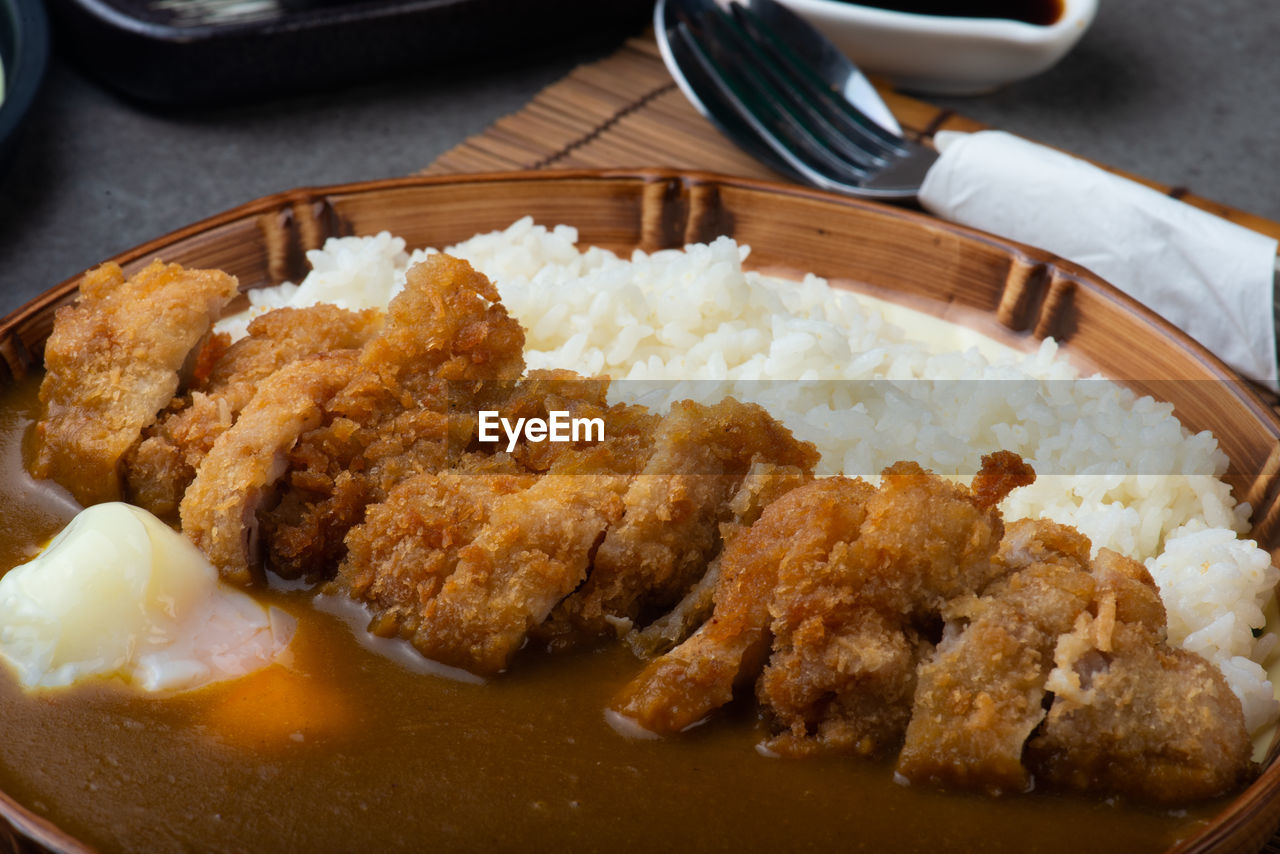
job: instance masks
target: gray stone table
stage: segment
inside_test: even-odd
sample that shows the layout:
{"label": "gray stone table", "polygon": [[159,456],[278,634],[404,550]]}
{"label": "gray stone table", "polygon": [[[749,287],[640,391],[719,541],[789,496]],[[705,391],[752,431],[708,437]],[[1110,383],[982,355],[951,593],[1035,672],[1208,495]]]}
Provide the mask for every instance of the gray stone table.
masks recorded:
{"label": "gray stone table", "polygon": [[[409,174],[526,101],[576,64],[603,56],[610,46],[595,45],[503,67],[420,74],[324,93],[214,109],[160,112],[119,99],[57,55],[20,149],[0,182],[0,313],[6,313],[43,290],[107,257],[165,232],[256,197],[295,187]],[[1077,48],[1055,69],[991,95],[943,102],[972,117],[1264,216],[1280,220],[1280,6],[1249,0],[1101,0],[1100,16]]]}

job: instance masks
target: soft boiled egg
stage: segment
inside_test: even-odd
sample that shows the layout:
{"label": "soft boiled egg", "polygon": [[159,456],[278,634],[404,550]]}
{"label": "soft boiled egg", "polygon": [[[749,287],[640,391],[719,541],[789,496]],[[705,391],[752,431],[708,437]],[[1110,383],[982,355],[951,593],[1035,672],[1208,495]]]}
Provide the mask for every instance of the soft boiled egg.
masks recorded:
{"label": "soft boiled egg", "polygon": [[296,629],[294,619],[283,611],[262,605],[250,596],[221,582],[215,569],[195,546],[148,512],[116,501],[83,509],[37,557],[0,577],[0,655],[14,667],[24,687],[56,688],[92,678],[117,677],[148,692],[184,690],[250,673],[279,659]]}

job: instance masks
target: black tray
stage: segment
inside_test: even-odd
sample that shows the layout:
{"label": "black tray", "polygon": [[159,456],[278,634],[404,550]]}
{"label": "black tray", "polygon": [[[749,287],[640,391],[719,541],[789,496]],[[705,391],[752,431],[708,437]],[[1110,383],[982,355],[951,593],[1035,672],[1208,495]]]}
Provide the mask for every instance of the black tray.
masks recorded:
{"label": "black tray", "polygon": [[136,99],[166,105],[229,100],[326,87],[416,68],[507,63],[513,58],[591,39],[609,39],[640,30],[649,15],[652,0],[47,0],[58,25],[59,44],[108,85]]}

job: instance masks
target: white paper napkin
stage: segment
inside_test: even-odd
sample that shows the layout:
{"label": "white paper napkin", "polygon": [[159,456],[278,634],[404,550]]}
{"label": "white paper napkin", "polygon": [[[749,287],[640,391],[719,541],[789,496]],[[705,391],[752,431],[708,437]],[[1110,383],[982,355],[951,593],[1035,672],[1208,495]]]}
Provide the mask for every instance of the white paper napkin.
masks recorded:
{"label": "white paper napkin", "polygon": [[941,131],[934,140],[942,155],[928,173],[918,198],[924,207],[940,217],[1042,248],[1086,267],[1164,316],[1243,374],[1279,391],[1274,318],[1277,242],[1075,158],[998,130],[969,134]]}

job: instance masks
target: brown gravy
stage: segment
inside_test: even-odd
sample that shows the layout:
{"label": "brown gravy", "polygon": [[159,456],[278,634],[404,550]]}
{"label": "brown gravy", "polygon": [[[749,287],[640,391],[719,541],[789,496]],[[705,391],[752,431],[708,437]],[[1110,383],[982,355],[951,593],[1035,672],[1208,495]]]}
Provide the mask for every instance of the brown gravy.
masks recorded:
{"label": "brown gravy", "polygon": [[895,11],[934,16],[1007,19],[1047,27],[1057,22],[1063,13],[1063,0],[968,0],[959,4],[951,0],[857,0],[856,5],[868,6]]}
{"label": "brown gravy", "polygon": [[[989,851],[1159,851],[1200,828],[1220,803],[1174,814],[1045,793],[996,799],[898,786],[888,765],[837,757],[797,760],[766,759],[754,750],[763,733],[747,705],[676,740],[628,741],[610,729],[602,712],[610,695],[639,669],[622,646],[560,658],[526,653],[510,672],[484,685],[431,676],[419,659],[386,655],[365,646],[350,620],[313,606],[309,592],[273,590],[263,596],[300,617],[291,670],[276,667],[243,680],[165,699],[141,698],[110,682],[28,697],[0,665],[0,788],[76,836],[105,850],[419,850],[525,852],[532,850],[716,851],[889,850],[908,852]],[[9,457],[1,486],[6,523],[0,535],[0,567],[22,560],[63,521],[22,488],[23,476]],[[0,427],[11,441],[30,420],[36,383],[28,381],[0,394]]]}

